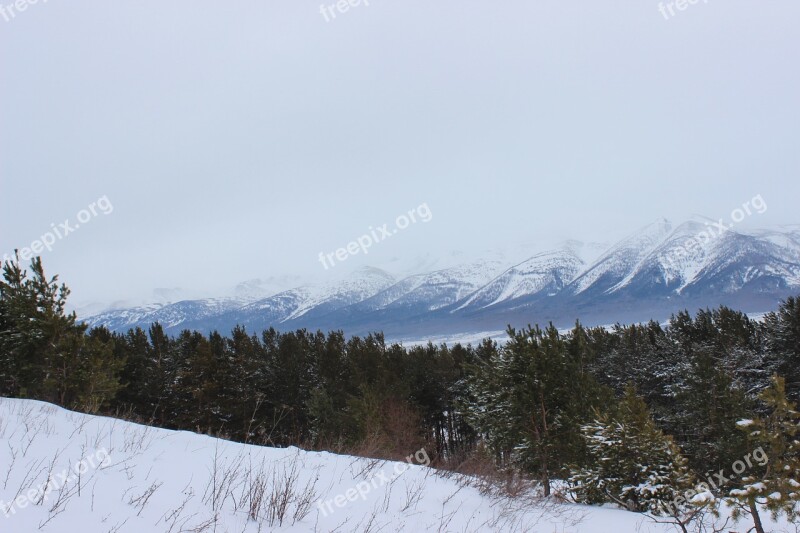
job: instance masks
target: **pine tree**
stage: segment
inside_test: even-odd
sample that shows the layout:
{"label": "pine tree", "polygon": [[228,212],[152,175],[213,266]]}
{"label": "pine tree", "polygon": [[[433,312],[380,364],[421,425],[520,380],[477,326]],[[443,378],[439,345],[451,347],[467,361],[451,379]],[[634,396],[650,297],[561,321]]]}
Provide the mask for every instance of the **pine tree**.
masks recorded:
{"label": "pine tree", "polygon": [[0,279],[0,395],[7,396],[20,396],[22,373],[21,365],[23,360],[22,349],[24,343],[17,325],[21,316],[33,312],[33,309],[27,309],[21,306],[30,303],[32,299],[24,297],[24,279],[25,275],[16,263],[9,261],[1,265],[4,281]]}
{"label": "pine tree", "polygon": [[315,356],[312,361],[311,378],[317,386],[311,391],[307,406],[311,425],[311,437],[317,446],[335,446],[343,442],[353,444],[358,431],[356,422],[348,408],[348,402],[351,396],[346,345],[346,341],[342,331],[336,331],[325,335],[319,331],[313,339],[314,352]]}
{"label": "pine tree", "polygon": [[[546,330],[530,327],[519,332],[509,328],[510,341],[499,351],[487,350],[487,358],[478,357],[479,364],[474,366],[470,390],[475,403],[467,408],[470,422],[482,433],[490,447],[497,455],[502,466],[516,466],[539,477],[545,496],[550,494],[552,476],[563,473],[570,460],[582,456],[584,444],[576,437],[582,412],[589,411],[600,394],[593,394],[597,386],[588,374],[581,371],[580,342],[569,347],[552,323]],[[575,387],[583,387],[577,395]]]}
{"label": "pine tree", "polygon": [[[5,384],[6,394],[14,396],[43,398],[44,392],[38,384],[44,379],[45,356],[41,349],[46,342],[45,333],[36,325],[40,322],[39,299],[35,291],[33,282],[28,277],[28,272],[21,267],[17,256],[17,262],[9,261],[3,265],[3,281],[0,281],[0,296],[5,312],[5,324],[0,333],[0,352],[5,360]],[[61,300],[67,299],[65,294]]]}
{"label": "pine tree", "polygon": [[581,427],[586,442],[589,462],[585,467],[575,469],[570,481],[579,500],[588,503],[616,503],[632,511],[641,512],[649,510],[656,514],[678,515],[681,510],[674,507],[676,502],[687,503],[683,495],[692,488],[694,479],[688,468],[686,460],[671,438],[657,428],[643,400],[637,395],[634,387],[629,385],[614,415],[601,414],[592,422]]}
{"label": "pine tree", "polygon": [[77,403],[86,411],[95,413],[99,411],[114,398],[121,387],[119,376],[125,363],[124,359],[115,356],[115,342],[110,332],[104,328],[96,328],[84,337],[84,341],[80,349],[79,362],[75,373],[74,386]]}
{"label": "pine tree", "polygon": [[86,325],[77,323],[76,313],[66,313],[66,304],[70,291],[64,284],[58,285],[58,277],[47,278],[41,260],[38,256],[31,261],[31,276],[16,263],[8,262],[3,266],[3,279],[0,283],[0,298],[4,309],[3,325],[0,331],[0,352],[8,365],[2,384],[6,394],[49,401],[68,407],[95,411],[112,399],[118,388],[118,373],[122,362],[115,359],[110,335],[101,335],[92,338],[86,335]]}
{"label": "pine tree", "polygon": [[736,427],[736,421],[749,414],[750,403],[745,394],[734,385],[733,380],[724,367],[722,356],[717,355],[714,347],[704,343],[695,346],[685,357],[679,373],[680,387],[676,387],[675,412],[672,422],[678,439],[692,466],[699,471],[716,470],[729,466],[747,451],[744,436]]}
{"label": "pine tree", "polygon": [[777,312],[766,314],[765,320],[767,348],[769,353],[775,360],[778,374],[785,377],[787,396],[793,402],[800,403],[800,297],[789,297],[786,301],[782,302]]}
{"label": "pine tree", "polygon": [[666,378],[662,385],[668,392],[670,401],[661,401],[655,410],[661,429],[674,437],[689,461],[691,467],[698,472],[716,471],[726,468],[747,452],[744,436],[736,427],[736,421],[748,415],[755,401],[749,388],[764,381],[758,368],[759,329],[744,315],[722,307],[716,311],[699,310],[694,320],[688,312],[677,313],[670,321],[664,346],[664,363],[658,373]]}
{"label": "pine tree", "polygon": [[746,476],[742,478],[740,486],[730,492],[729,502],[734,506],[734,517],[750,514],[757,532],[764,533],[764,529],[760,519],[759,506],[763,506],[772,513],[773,519],[784,513],[792,522],[799,516],[798,507],[800,500],[800,421],[800,415],[795,405],[786,399],[785,380],[781,377],[775,376],[771,387],[762,392],[761,398],[771,412],[766,417],[742,420],[737,424],[747,432],[750,444],[766,454],[765,460],[756,471],[750,470]]}
{"label": "pine tree", "polygon": [[[512,383],[505,380],[509,373],[509,363],[505,353],[499,350],[496,342],[486,338],[476,349],[476,362],[468,367],[466,382],[467,395],[464,402],[460,407],[465,413],[470,424],[474,426],[493,453],[501,468],[510,466],[512,452],[519,440],[518,417],[511,409]],[[522,374],[517,374],[517,378]]]}
{"label": "pine tree", "polygon": [[228,342],[232,360],[229,365],[231,376],[227,387],[221,391],[223,403],[228,406],[235,435],[240,435],[244,442],[262,442],[269,429],[265,424],[267,417],[264,399],[266,395],[266,388],[264,348],[258,336],[248,334],[244,327],[237,326],[232,332],[232,337]]}
{"label": "pine tree", "polygon": [[123,359],[125,362],[120,372],[120,388],[116,397],[116,407],[122,410],[130,411],[150,421],[153,415],[153,406],[149,403],[153,395],[151,388],[153,383],[148,379],[150,370],[148,357],[152,350],[147,334],[138,327],[129,331],[125,336],[115,335],[115,352],[118,358]]}

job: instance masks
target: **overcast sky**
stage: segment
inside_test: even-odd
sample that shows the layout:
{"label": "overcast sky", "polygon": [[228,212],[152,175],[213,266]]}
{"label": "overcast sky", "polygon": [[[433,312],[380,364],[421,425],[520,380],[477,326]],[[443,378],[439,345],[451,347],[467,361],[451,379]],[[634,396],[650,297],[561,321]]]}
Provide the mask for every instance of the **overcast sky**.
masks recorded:
{"label": "overcast sky", "polygon": [[759,193],[769,210],[744,222],[759,227],[798,223],[800,159],[800,4],[795,0],[772,1],[704,0],[665,17],[654,0],[619,2],[573,1],[371,0],[344,13],[333,8],[322,15],[319,0],[150,1],[44,0],[8,15],[11,0],[0,0],[5,12],[0,21],[0,255],[26,245],[104,196],[114,207],[110,215],[99,214],[43,253],[46,268],[69,284],[77,301],[146,297],[154,287],[186,287],[213,292],[247,279],[285,273],[322,274],[318,253],[332,251],[425,202],[434,216],[375,246],[376,255],[486,249],[501,242],[571,239],[612,241],[662,216],[677,222],[698,213],[718,219]]}

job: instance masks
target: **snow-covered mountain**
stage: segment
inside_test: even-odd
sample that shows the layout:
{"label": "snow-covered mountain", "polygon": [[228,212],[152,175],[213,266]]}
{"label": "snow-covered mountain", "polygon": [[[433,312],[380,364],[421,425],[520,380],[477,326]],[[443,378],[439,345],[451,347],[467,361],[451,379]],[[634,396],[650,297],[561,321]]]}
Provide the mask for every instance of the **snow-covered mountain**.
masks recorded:
{"label": "snow-covered mountain", "polygon": [[[534,251],[528,246],[510,252],[491,252],[482,257],[454,254],[404,261],[394,275],[381,268],[365,267],[345,278],[321,284],[304,284],[263,297],[254,296],[261,284],[250,283],[242,296],[187,301],[107,311],[85,319],[91,326],[104,325],[118,332],[159,321],[172,333],[185,328],[227,331],[239,323],[253,332],[270,327],[289,329],[299,328],[342,329],[353,335],[381,329],[391,338],[446,336],[552,321],[560,326],[568,326],[579,318],[588,324],[606,324],[617,321],[661,320],[683,308],[730,305],[751,313],[774,308],[779,300],[800,291],[800,227],[787,227],[749,232],[721,231],[709,220],[697,218],[675,226],[663,218],[608,246],[570,241],[552,250]],[[408,265],[427,270],[415,272]]]}
{"label": "snow-covered mountain", "polygon": [[707,222],[693,220],[684,223],[674,229],[665,221],[649,226],[613,248],[576,280],[569,289],[576,295],[588,291],[605,296],[623,294],[636,297],[671,296],[730,295],[749,288],[757,292],[780,291],[800,287],[800,245],[787,234],[784,239],[773,239],[733,231],[718,232]]}
{"label": "snow-covered mountain", "polygon": [[274,276],[267,278],[249,280],[238,284],[233,290],[235,297],[246,300],[251,301],[271,296],[300,285],[304,282],[300,276],[285,275],[287,276]]}
{"label": "snow-covered mountain", "polygon": [[[281,329],[304,323],[309,323],[359,303],[395,284],[397,280],[390,274],[378,268],[365,267],[340,280],[319,284],[309,284],[283,291],[269,297],[226,309],[211,316],[186,316],[179,326],[172,325],[167,329],[173,331],[180,329],[216,329],[227,331],[239,324],[249,329],[258,330],[271,326]],[[207,301],[203,300],[199,305],[205,305]]]}
{"label": "snow-covered mountain", "polygon": [[576,250],[575,242],[558,250],[540,253],[525,261],[506,270],[500,275],[465,298],[457,310],[468,308],[482,309],[521,298],[540,295],[549,296],[557,294],[580,273],[586,263]]}
{"label": "snow-covered mountain", "polygon": [[568,287],[569,294],[577,295],[585,293],[592,294],[605,293],[611,291],[624,282],[625,279],[638,269],[654,247],[670,234],[671,224],[665,220],[659,220],[623,240],[614,246],[574,280]]}
{"label": "snow-covered mountain", "polygon": [[380,310],[410,308],[416,311],[433,311],[453,304],[462,300],[481,288],[502,270],[503,264],[496,260],[481,260],[437,271],[408,277],[370,298],[360,303],[357,307],[364,310]]}
{"label": "snow-covered mountain", "polygon": [[167,304],[154,304],[124,309],[117,309],[106,311],[83,320],[92,327],[103,325],[112,330],[119,331],[126,330],[131,327],[140,326],[144,328],[155,322],[159,322],[167,329],[176,328],[190,320],[199,320],[216,317],[226,312],[239,309],[247,303],[247,299],[225,298],[210,298],[199,300],[190,300]]}

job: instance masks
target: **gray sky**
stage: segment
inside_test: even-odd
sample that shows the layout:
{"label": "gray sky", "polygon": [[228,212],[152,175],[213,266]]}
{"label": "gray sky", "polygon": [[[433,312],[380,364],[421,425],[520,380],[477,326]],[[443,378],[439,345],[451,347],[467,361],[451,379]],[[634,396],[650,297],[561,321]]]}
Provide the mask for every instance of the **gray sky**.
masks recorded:
{"label": "gray sky", "polygon": [[[623,2],[510,0],[505,2],[372,0],[326,22],[318,0],[171,1],[42,0],[0,24],[0,255],[24,246],[105,195],[113,205],[113,214],[97,216],[44,253],[45,266],[69,284],[77,301],[146,297],[154,287],[188,287],[213,292],[246,279],[284,273],[327,275],[316,258],[425,202],[434,216],[375,246],[375,254],[365,259],[459,249],[480,250],[503,242],[559,239],[614,240],[662,216],[678,222],[696,213],[719,218],[759,193],[770,209],[742,223],[760,227],[796,223],[800,158],[800,4],[794,0],[771,1],[702,0],[666,20],[653,0]],[[366,263],[361,255],[347,262],[352,266]]]}

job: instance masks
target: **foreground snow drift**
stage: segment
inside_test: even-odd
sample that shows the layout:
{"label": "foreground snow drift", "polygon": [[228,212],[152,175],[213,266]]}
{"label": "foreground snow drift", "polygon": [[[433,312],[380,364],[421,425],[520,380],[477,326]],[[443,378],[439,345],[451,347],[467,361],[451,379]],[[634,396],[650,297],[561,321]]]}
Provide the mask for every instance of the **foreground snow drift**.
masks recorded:
{"label": "foreground snow drift", "polygon": [[[238,444],[191,433],[161,430],[108,418],[82,415],[36,401],[0,399],[0,530],[21,533],[44,531],[71,533],[178,532],[337,531],[341,532],[414,531],[466,532],[471,531],[517,531],[613,533],[675,531],[670,526],[655,524],[645,517],[619,510],[563,504],[543,504],[531,498],[506,499],[487,496],[455,477],[444,478],[431,469],[415,464],[383,462],[325,453],[310,453],[294,448],[278,449]],[[409,463],[424,461],[425,451],[410,451]]]}

